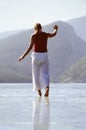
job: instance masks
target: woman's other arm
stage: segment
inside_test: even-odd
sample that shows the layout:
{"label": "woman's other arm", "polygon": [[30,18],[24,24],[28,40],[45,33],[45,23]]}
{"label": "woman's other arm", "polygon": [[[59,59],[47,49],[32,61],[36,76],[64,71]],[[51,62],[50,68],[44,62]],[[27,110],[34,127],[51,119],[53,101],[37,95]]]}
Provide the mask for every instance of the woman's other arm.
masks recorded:
{"label": "woman's other arm", "polygon": [[56,36],[58,28],[58,26],[56,25],[54,25],[53,29],[54,27],[54,31],[52,33],[48,33],[48,38],[50,38]]}
{"label": "woman's other arm", "polygon": [[31,39],[30,45],[29,46],[24,53],[18,60],[20,61],[24,59],[28,53],[32,50],[34,42],[34,36],[32,36]]}

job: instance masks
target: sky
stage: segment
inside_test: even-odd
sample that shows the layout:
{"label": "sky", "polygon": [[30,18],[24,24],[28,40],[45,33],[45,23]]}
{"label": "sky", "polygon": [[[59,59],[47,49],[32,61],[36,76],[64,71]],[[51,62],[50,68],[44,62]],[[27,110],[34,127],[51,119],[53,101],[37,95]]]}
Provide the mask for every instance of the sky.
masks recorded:
{"label": "sky", "polygon": [[66,21],[75,18],[79,17],[86,16],[86,0],[0,0],[0,32],[8,31],[12,30],[16,30],[25,29],[33,28],[33,27],[36,22],[40,22],[42,25],[46,25],[53,22],[58,21]]}

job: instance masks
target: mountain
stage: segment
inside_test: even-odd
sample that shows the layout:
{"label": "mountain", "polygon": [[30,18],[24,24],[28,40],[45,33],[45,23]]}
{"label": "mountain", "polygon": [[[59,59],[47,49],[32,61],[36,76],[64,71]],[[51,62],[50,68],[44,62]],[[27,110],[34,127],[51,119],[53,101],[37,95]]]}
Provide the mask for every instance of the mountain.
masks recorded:
{"label": "mountain", "polygon": [[70,82],[74,83],[78,83],[76,82],[81,83],[86,83],[86,56],[82,58],[77,62],[71,66],[70,67],[70,68],[63,73],[59,78],[59,82],[66,83],[70,83]]}
{"label": "mountain", "polygon": [[83,16],[83,17],[72,19],[68,21],[69,24],[73,26],[77,35],[81,38],[86,41],[86,16]]}
{"label": "mountain", "polygon": [[0,32],[0,39],[3,39],[13,35],[18,33],[22,31],[20,30],[16,31],[12,31]]}
{"label": "mountain", "polygon": [[[2,83],[7,82],[5,83],[12,82],[29,82],[27,81],[31,82],[31,60],[29,56],[30,61],[28,62],[25,58],[24,63],[22,61],[21,64],[18,60],[19,56],[23,53],[28,45],[29,41],[28,39],[28,35],[32,34],[32,31],[25,30],[10,36],[4,39],[1,39],[0,42],[0,55],[1,53],[0,58],[0,82]],[[27,68],[30,66],[30,69]],[[29,66],[28,64],[29,62]]]}
{"label": "mountain", "polygon": [[[53,31],[52,27],[55,23],[56,24],[59,26],[58,33],[54,38],[50,38],[48,41],[48,48],[50,67],[50,72],[51,82],[58,82],[59,76],[67,69],[73,64],[81,58],[86,55],[86,42],[81,39],[78,37],[77,36],[72,26],[69,24],[65,22],[59,21],[52,23],[43,27],[43,31],[51,32]],[[6,38],[0,40],[0,81],[1,83],[14,82],[30,82],[32,81],[31,68],[31,53],[21,62],[18,61],[18,59],[26,49],[28,47],[30,39],[31,34],[33,33],[33,29],[28,29],[30,30],[25,30],[17,33]]]}

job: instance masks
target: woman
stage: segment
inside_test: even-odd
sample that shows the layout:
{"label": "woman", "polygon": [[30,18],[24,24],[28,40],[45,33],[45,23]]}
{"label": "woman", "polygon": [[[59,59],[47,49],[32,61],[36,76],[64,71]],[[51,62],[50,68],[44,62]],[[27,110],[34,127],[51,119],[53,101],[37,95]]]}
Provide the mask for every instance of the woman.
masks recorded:
{"label": "woman", "polygon": [[47,33],[42,31],[42,27],[40,23],[36,23],[34,27],[34,31],[35,31],[33,35],[32,34],[30,44],[29,46],[25,52],[19,59],[19,61],[23,60],[24,58],[32,49],[33,47],[32,60],[32,68],[33,84],[33,89],[38,91],[38,95],[41,96],[42,96],[42,94],[41,89],[44,88],[45,88],[45,92],[44,96],[48,97],[49,95],[49,66],[48,57],[47,42],[48,38],[54,37],[57,33],[58,27],[56,24],[53,28],[54,28],[54,31],[51,33]]}

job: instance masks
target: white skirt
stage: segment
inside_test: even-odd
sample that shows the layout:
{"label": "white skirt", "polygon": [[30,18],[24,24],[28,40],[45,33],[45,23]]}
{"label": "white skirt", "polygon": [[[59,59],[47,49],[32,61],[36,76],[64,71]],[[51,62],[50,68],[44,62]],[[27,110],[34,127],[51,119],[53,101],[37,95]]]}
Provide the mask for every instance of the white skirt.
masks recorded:
{"label": "white skirt", "polygon": [[49,65],[48,56],[47,52],[43,53],[39,53],[33,52],[31,56],[32,58],[32,72],[33,86],[33,90],[38,90],[43,88],[47,88],[45,87],[49,86]]}

